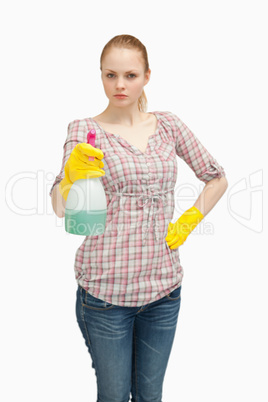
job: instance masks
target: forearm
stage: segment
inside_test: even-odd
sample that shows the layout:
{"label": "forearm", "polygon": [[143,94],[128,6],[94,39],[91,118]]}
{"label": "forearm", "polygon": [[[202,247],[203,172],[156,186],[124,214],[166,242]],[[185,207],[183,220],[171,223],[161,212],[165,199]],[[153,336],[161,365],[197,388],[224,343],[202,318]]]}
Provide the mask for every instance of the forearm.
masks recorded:
{"label": "forearm", "polygon": [[195,203],[193,206],[197,208],[205,217],[216,204],[225,192],[228,186],[228,183],[226,177],[222,177],[220,178],[216,178],[211,180],[207,183],[206,184]]}
{"label": "forearm", "polygon": [[59,190],[59,184],[57,184],[54,188],[51,195],[52,201],[52,206],[54,211],[57,216],[61,218],[65,216],[65,208],[66,202],[64,198],[62,196]]}

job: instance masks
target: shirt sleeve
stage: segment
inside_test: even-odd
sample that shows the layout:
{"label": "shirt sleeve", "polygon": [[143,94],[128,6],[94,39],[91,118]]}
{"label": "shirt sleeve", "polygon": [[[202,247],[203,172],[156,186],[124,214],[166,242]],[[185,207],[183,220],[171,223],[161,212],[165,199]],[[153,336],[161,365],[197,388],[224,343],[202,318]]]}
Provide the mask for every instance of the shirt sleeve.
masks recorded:
{"label": "shirt sleeve", "polygon": [[86,128],[85,121],[83,120],[78,120],[78,119],[73,121],[68,124],[67,132],[67,136],[63,147],[63,155],[61,168],[59,174],[56,176],[52,186],[50,190],[49,195],[51,196],[53,190],[56,184],[57,185],[64,177],[64,168],[66,163],[69,158],[72,151],[76,145],[80,142],[86,142]]}
{"label": "shirt sleeve", "polygon": [[210,153],[200,141],[186,125],[186,124],[181,121],[177,115],[173,114],[173,121],[175,128],[175,143],[176,153],[180,158],[184,160],[193,171],[198,179],[205,183],[206,183],[215,178],[218,178],[226,176],[224,169]]}

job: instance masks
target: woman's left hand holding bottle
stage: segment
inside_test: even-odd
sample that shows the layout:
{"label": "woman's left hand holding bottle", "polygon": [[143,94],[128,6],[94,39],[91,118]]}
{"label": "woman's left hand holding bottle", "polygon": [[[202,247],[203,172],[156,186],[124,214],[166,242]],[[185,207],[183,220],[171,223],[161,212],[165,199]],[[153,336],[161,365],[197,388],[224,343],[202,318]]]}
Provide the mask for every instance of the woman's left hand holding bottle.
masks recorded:
{"label": "woman's left hand holding bottle", "polygon": [[[91,145],[87,143],[78,143],[72,151],[72,152],[64,167],[65,176],[63,180],[59,183],[59,189],[62,196],[66,201],[71,187],[76,180],[83,179],[94,178],[99,177],[105,175],[105,171],[103,170],[104,164],[102,160],[101,160],[104,156],[100,148],[96,148]],[[89,157],[94,157],[94,160],[89,160]]]}

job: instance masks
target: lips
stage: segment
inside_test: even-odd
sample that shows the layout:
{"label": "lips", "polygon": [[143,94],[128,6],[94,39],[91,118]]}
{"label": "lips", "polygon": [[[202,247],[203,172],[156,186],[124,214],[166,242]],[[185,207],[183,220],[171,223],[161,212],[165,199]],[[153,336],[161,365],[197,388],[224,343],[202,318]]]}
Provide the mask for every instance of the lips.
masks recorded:
{"label": "lips", "polygon": [[113,96],[128,97],[126,95],[122,94],[117,94]]}

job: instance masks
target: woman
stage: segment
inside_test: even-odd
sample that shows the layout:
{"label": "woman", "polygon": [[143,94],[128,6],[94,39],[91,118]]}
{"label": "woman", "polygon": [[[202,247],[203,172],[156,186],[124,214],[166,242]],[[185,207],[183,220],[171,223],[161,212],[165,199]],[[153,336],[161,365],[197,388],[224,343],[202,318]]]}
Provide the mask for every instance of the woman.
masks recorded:
{"label": "woman", "polygon": [[[189,129],[176,115],[170,112],[146,112],[146,98],[143,87],[149,82],[151,71],[149,67],[146,49],[138,39],[129,35],[118,35],[111,39],[103,49],[100,60],[101,76],[105,92],[109,100],[107,108],[97,116],[74,121],[69,124],[61,170],[51,188],[52,204],[56,215],[63,218],[65,203],[69,190],[74,181],[83,178],[101,177],[107,200],[107,217],[104,234],[97,236],[86,236],[76,253],[75,272],[78,285],[76,308],[77,320],[90,354],[97,379],[98,401],[107,402],[128,402],[131,393],[132,401],[161,401],[163,382],[174,338],[180,306],[183,269],[180,263],[178,247],[183,244],[189,234],[212,208],[224,193],[228,185],[223,169]],[[173,224],[171,220],[174,212],[174,191],[177,175],[176,154],[186,162],[198,178],[206,184],[196,203]],[[86,143],[87,133],[92,129],[96,130],[95,148]],[[95,156],[94,161],[88,161],[89,156]]]}

